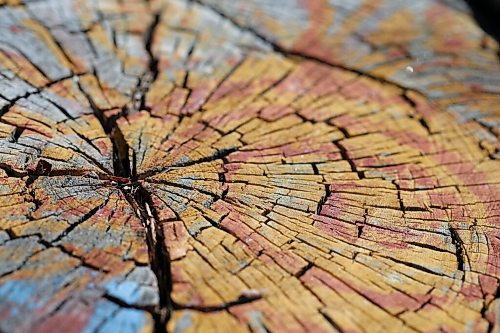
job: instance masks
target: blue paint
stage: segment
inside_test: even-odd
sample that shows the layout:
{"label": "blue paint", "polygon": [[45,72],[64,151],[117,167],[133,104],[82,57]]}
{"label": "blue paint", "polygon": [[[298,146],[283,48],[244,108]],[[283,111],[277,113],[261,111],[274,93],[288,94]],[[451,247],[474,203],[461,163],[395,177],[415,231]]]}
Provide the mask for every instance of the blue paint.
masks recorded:
{"label": "blue paint", "polygon": [[18,304],[24,304],[29,305],[31,299],[35,294],[37,289],[37,285],[36,283],[20,280],[11,280],[6,282],[6,283],[0,286],[0,304],[3,304],[5,302],[10,302]]}
{"label": "blue paint", "polygon": [[106,290],[109,295],[117,298],[128,304],[135,304],[138,302],[140,295],[139,291],[140,287],[137,282],[129,281],[118,282],[114,280],[106,284]]}
{"label": "blue paint", "polygon": [[119,308],[117,305],[108,301],[100,300],[96,305],[94,312],[90,318],[85,328],[81,333],[91,333],[95,332],[98,327],[106,320],[113,316],[113,315]]}
{"label": "blue paint", "polygon": [[179,319],[176,324],[174,331],[174,333],[182,333],[193,325],[192,320],[192,315],[190,311],[185,311],[181,317]]}
{"label": "blue paint", "polygon": [[10,280],[1,285],[0,286],[0,311],[8,310],[10,318],[15,318],[33,311],[40,306],[38,303],[33,301],[34,298],[37,293],[39,287],[36,283],[20,280]]}
{"label": "blue paint", "polygon": [[101,333],[109,332],[132,333],[136,333],[140,332],[149,324],[151,324],[151,320],[148,320],[146,312],[139,310],[134,309],[122,308],[117,312],[102,325],[98,332],[103,332]]}

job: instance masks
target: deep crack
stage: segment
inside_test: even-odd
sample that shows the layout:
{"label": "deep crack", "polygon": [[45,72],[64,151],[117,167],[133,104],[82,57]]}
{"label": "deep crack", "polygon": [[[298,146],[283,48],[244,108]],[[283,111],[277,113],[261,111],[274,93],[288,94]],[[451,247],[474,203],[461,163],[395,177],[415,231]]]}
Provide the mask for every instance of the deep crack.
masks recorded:
{"label": "deep crack", "polygon": [[159,219],[154,210],[152,201],[150,195],[142,185],[136,182],[134,182],[120,187],[121,191],[140,219],[146,231],[146,238],[150,261],[150,266],[156,277],[158,285],[160,302],[158,307],[152,314],[155,320],[155,332],[160,333],[166,332],[166,324],[171,314],[173,307],[171,297],[172,284],[169,255],[165,246],[165,242],[163,233],[159,224]]}
{"label": "deep crack", "polygon": [[[163,233],[158,223],[159,219],[152,208],[153,204],[148,193],[141,184],[137,182],[136,154],[131,148],[117,124],[118,117],[127,117],[129,113],[134,113],[146,108],[146,95],[151,85],[156,79],[159,73],[158,60],[154,55],[152,49],[152,44],[155,32],[161,20],[160,13],[156,13],[145,36],[144,47],[149,56],[148,69],[139,80],[136,89],[132,95],[132,108],[125,106],[120,114],[108,118],[78,81],[78,87],[85,97],[104,131],[110,139],[113,149],[113,175],[103,175],[99,178],[110,180],[119,188],[136,213],[146,231],[146,238],[150,261],[150,266],[156,276],[159,290],[160,302],[158,308],[152,312],[155,322],[155,332],[161,333],[166,331],[166,324],[173,308],[170,296],[172,286],[169,256],[165,246]],[[132,161],[129,160],[132,155]]]}

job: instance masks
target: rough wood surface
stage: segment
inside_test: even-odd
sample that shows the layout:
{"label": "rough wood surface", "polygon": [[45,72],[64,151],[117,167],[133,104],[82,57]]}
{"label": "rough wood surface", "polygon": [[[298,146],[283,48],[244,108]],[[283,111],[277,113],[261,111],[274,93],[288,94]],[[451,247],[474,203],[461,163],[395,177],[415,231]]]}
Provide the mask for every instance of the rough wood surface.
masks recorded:
{"label": "rough wood surface", "polygon": [[498,44],[478,27],[465,6],[459,2],[422,0],[238,1],[0,0],[0,332],[435,332],[497,332],[500,328],[499,272],[500,260],[500,179],[499,148],[500,116]]}

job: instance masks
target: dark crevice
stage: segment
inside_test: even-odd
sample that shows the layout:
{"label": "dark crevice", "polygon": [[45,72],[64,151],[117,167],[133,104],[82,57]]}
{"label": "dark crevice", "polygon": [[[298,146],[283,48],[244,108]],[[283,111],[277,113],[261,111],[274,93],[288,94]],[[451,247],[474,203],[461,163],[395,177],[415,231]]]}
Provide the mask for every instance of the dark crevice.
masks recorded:
{"label": "dark crevice", "polygon": [[92,110],[94,115],[98,120],[103,130],[111,141],[113,149],[113,167],[114,175],[118,177],[129,178],[131,174],[129,155],[129,147],[123,135],[120,130],[116,125],[116,121],[119,115],[112,117],[106,117],[103,111],[97,105],[92,97],[82,86],[79,81],[78,84],[79,89],[87,100]]}
{"label": "dark crevice", "polygon": [[[19,126],[15,123],[5,120],[7,119],[0,118],[0,122],[4,124],[10,125],[16,127],[22,127],[24,131],[25,130],[29,127]],[[40,135],[46,137],[46,133],[44,133],[32,127],[28,129],[32,132]],[[24,144],[19,142],[18,140],[20,137],[15,141],[17,144],[18,142],[20,146],[27,146]],[[10,140],[12,138],[8,138],[6,139],[12,143],[14,141]]]}
{"label": "dark crevice", "polygon": [[417,242],[412,241],[408,241],[407,244],[422,248],[424,248],[435,251],[440,252],[446,253],[450,253],[450,252],[444,249],[434,246],[430,244]]}
{"label": "dark crevice", "polygon": [[236,300],[226,303],[220,305],[210,306],[183,305],[178,304],[174,304],[174,310],[184,310],[188,309],[206,313],[209,312],[214,312],[219,311],[226,310],[234,306],[246,304],[262,299],[262,295],[259,291],[254,293],[250,293],[247,295],[242,295]]}
{"label": "dark crevice", "polygon": [[145,37],[145,42],[144,46],[147,53],[149,57],[148,69],[140,79],[136,88],[136,90],[133,94],[133,101],[134,103],[133,112],[144,110],[148,108],[146,104],[146,96],[151,86],[155,81],[159,74],[159,62],[158,58],[154,54],[152,48],[154,37],[161,20],[161,13],[156,13],[153,17],[152,22],[147,31]]}
{"label": "dark crevice", "polygon": [[[130,148],[124,137],[122,132],[120,131],[118,127],[115,127],[112,132],[111,136],[113,147],[113,163],[114,175],[118,177],[127,178],[131,178],[132,172],[130,162],[129,155]],[[136,169],[135,164],[132,168],[134,170]]]}
{"label": "dark crevice", "polygon": [[313,170],[313,173],[316,175],[320,175],[318,168],[316,164],[317,163],[311,163],[311,166]]}
{"label": "dark crevice", "polygon": [[75,120],[75,118],[68,113],[65,109],[53,101],[49,99],[46,99],[46,100],[61,112],[66,118],[71,120]]}
{"label": "dark crevice", "polygon": [[179,183],[172,182],[164,180],[148,179],[147,182],[149,183],[167,185],[165,186],[175,187],[186,190],[199,192],[205,195],[213,197],[215,200],[220,199],[218,195],[200,188],[195,188]]}
{"label": "dark crevice", "polygon": [[226,182],[225,172],[218,172],[218,179],[221,184],[225,184]]}
{"label": "dark crevice", "polygon": [[[276,80],[266,88],[258,94],[260,95],[258,96],[263,96],[268,92],[277,87],[282,83],[292,74],[292,70],[287,70],[281,77]],[[300,95],[299,95],[295,97],[295,100],[302,96]],[[296,114],[300,117],[303,117],[299,114]],[[285,106],[289,106],[291,105],[287,105]],[[315,123],[312,121],[311,121],[311,122]]]}
{"label": "dark crevice", "polygon": [[157,309],[152,313],[155,320],[155,333],[166,333],[166,324],[173,309],[172,301],[170,296],[172,289],[172,282],[169,255],[166,248],[164,236],[159,223],[160,220],[153,208],[154,206],[151,196],[143,186],[139,183],[135,183],[126,190],[124,186],[121,189],[130,204],[134,209],[141,221],[146,231],[146,238],[150,260],[150,266],[156,276],[158,283],[160,303]]}
{"label": "dark crevice", "polygon": [[401,95],[401,96],[414,110],[416,106],[417,106],[415,102],[408,96],[408,90],[405,89]]}
{"label": "dark crevice", "polygon": [[135,309],[148,312],[152,314],[153,316],[155,315],[155,311],[154,307],[148,306],[136,306],[125,302],[122,300],[107,293],[103,295],[103,299],[104,298],[113,303],[114,303],[119,306],[125,308]]}
{"label": "dark crevice", "polygon": [[228,232],[224,227],[219,224],[221,223],[214,220],[210,217],[206,215],[203,215],[203,218],[207,220],[212,226],[213,227],[220,230]]}
{"label": "dark crevice", "polygon": [[11,166],[7,164],[3,163],[0,163],[0,169],[2,169],[7,175],[7,176],[15,178],[22,178],[28,175],[28,171],[21,171],[17,170]]}
{"label": "dark crevice", "polygon": [[366,224],[368,224],[367,221],[368,212],[368,208],[365,208],[364,211],[363,218],[363,222],[356,222],[357,232],[357,238],[361,238],[362,236],[363,230]]}
{"label": "dark crevice", "polygon": [[349,157],[348,152],[344,146],[338,141],[333,141],[333,144],[338,148],[343,159],[343,160],[347,161],[351,168],[352,172],[356,172],[360,180],[365,178],[364,172],[358,170],[353,160]]}
{"label": "dark crevice", "polygon": [[[411,98],[408,95],[408,91],[406,88],[401,95],[401,96],[408,104],[413,110],[417,110],[417,105],[415,101]],[[418,120],[422,127],[426,130],[429,135],[432,135],[433,133],[431,130],[429,125],[425,119],[421,116],[420,117],[419,115]],[[409,116],[413,118],[415,116]]]}
{"label": "dark crevice", "polygon": [[457,260],[457,270],[464,272],[463,279],[465,279],[464,262],[464,246],[462,241],[458,233],[454,228],[450,227],[449,228],[452,243],[455,247],[456,248],[455,252]]}
{"label": "dark crevice", "polygon": [[[109,172],[107,167],[102,164],[101,161],[98,160],[89,154],[80,149],[81,148],[76,145],[71,145],[74,146],[69,148],[71,149],[78,152],[85,158],[95,164],[98,168],[102,170],[102,172]],[[87,143],[90,146],[99,154],[101,154],[100,150],[99,149],[91,140],[80,133],[76,131],[74,133],[81,139]]]}
{"label": "dark crevice", "polygon": [[[145,36],[145,49],[149,56],[149,62],[148,69],[139,80],[136,88],[132,96],[132,105],[124,106],[121,113],[112,117],[106,117],[103,110],[99,108],[92,98],[78,82],[78,87],[86,98],[101,126],[111,141],[113,148],[113,175],[100,175],[99,178],[111,181],[123,194],[141,221],[146,232],[146,239],[150,260],[150,266],[157,279],[159,291],[159,305],[153,309],[142,309],[150,312],[153,316],[155,324],[155,332],[160,333],[166,332],[166,324],[173,309],[172,302],[170,298],[172,287],[169,256],[166,248],[163,233],[158,224],[160,220],[153,209],[153,202],[148,192],[137,180],[137,158],[136,153],[129,145],[122,132],[115,122],[120,117],[125,117],[129,114],[146,109],[146,95],[151,85],[156,79],[159,73],[158,60],[153,54],[152,45],[155,33],[161,19],[160,14],[156,14]],[[105,295],[106,298],[121,306],[128,307],[133,307],[109,295]]]}
{"label": "dark crevice", "polygon": [[[431,303],[432,299],[432,297],[429,297],[429,298],[422,303],[421,303],[419,307],[412,311],[415,313],[417,313],[427,305]],[[434,290],[434,286],[428,293],[428,294]],[[398,316],[405,312],[404,311],[401,313],[397,314],[397,316]]]}
{"label": "dark crevice", "polygon": [[418,264],[410,262],[403,261],[392,257],[386,256],[380,256],[382,257],[390,260],[396,263],[404,265],[414,269],[428,273],[433,275],[440,276],[444,276],[444,274],[439,273]]}
{"label": "dark crevice", "polygon": [[[425,208],[412,206],[408,206],[410,207],[404,207],[404,211],[407,212],[431,212],[430,210]],[[399,193],[398,200],[400,200],[400,194]],[[402,205],[401,201],[400,201],[400,205]]]}
{"label": "dark crevice", "polygon": [[16,143],[24,131],[26,129],[23,127],[16,127],[10,134],[7,140],[12,143]]}
{"label": "dark crevice", "polygon": [[92,97],[84,88],[78,80],[77,85],[89,104],[90,107],[93,112],[93,115],[96,117],[100,124],[104,132],[109,136],[113,129],[114,123],[111,118],[107,118],[104,114],[104,113],[97,105]]}
{"label": "dark crevice", "polygon": [[89,219],[97,213],[102,207],[106,206],[109,200],[109,198],[107,198],[103,203],[95,207],[88,212],[82,216],[82,218],[77,221],[69,226],[65,231],[58,236],[58,237],[51,241],[51,243],[56,243],[65,237],[72,232],[75,228],[83,223]]}
{"label": "dark crevice", "polygon": [[397,194],[397,198],[399,203],[399,207],[402,213],[404,218],[405,212],[406,210],[404,205],[403,202],[401,195],[401,189],[399,185],[396,180],[393,180],[392,182],[396,188]]}
{"label": "dark crevice", "polygon": [[[16,102],[24,98],[28,98],[29,96],[38,94],[42,92],[46,89],[49,88],[54,85],[66,80],[73,78],[77,78],[82,75],[84,75],[84,73],[80,74],[72,74],[68,76],[65,76],[56,80],[50,82],[38,88],[32,86],[34,90],[31,90],[22,95],[16,97],[9,101],[9,103],[0,108],[0,118],[6,113],[8,112],[10,108],[14,106]],[[47,101],[53,104],[55,104],[53,102],[47,99]],[[31,85],[30,83],[25,81],[26,83]]]}
{"label": "dark crevice", "polygon": [[[187,101],[189,98],[189,96],[192,92],[188,85],[189,77],[189,70],[186,70],[185,73],[181,87],[184,89],[188,90],[188,95],[185,100]],[[195,42],[193,42],[189,49],[185,58],[186,66],[187,68],[187,63],[188,63],[194,51]]]}
{"label": "dark crevice", "polygon": [[[137,156],[135,150],[132,150],[132,168],[129,175],[132,180],[135,181],[137,180]],[[128,159],[123,162],[130,166]],[[128,154],[127,155],[128,157]]]}
{"label": "dark crevice", "polygon": [[424,118],[419,118],[419,122],[422,126],[423,127],[426,129],[430,136],[431,135],[433,134],[427,122]]}
{"label": "dark crevice", "polygon": [[301,278],[308,271],[312,268],[314,267],[313,263],[308,261],[306,265],[299,270],[294,276],[297,278]]}
{"label": "dark crevice", "polygon": [[186,100],[190,99],[189,98],[190,93],[191,95],[192,90],[188,88],[187,83],[189,79],[189,71],[186,71],[184,77],[182,84],[182,88],[189,90],[187,97],[186,95]]}
{"label": "dark crevice", "polygon": [[[348,162],[350,166],[352,171],[358,173],[358,175],[360,179],[364,178],[364,173],[360,172],[358,172],[356,166],[353,161],[352,161],[348,155],[348,153],[344,146],[340,143],[340,140],[333,141],[333,143],[337,148],[338,148],[343,159],[347,161]],[[344,138],[348,139],[349,138],[351,137],[346,128],[345,128],[341,126],[334,126],[343,134]]]}
{"label": "dark crevice", "polygon": [[149,66],[149,71],[151,72],[153,81],[156,79],[159,73],[158,60],[153,53],[152,49],[152,45],[155,34],[158,27],[161,19],[161,13],[156,13],[153,18],[152,24],[150,26],[147,32],[145,39],[145,49],[148,54],[150,58]]}
{"label": "dark crevice", "polygon": [[95,178],[103,180],[118,180],[114,178],[119,178],[118,181],[123,182],[127,182],[128,180],[110,175],[97,173],[94,171],[85,170],[65,169],[52,170],[52,165],[48,161],[44,160],[39,160],[34,170],[31,169],[26,171],[19,171],[12,167],[6,164],[0,162],[0,167],[9,177],[16,178],[26,178],[26,187],[29,187],[37,178],[41,176],[48,177],[71,176],[79,177],[79,176]]}
{"label": "dark crevice", "polygon": [[320,215],[323,207],[326,202],[331,194],[331,190],[330,185],[326,184],[324,185],[325,189],[325,193],[318,205],[316,213],[318,215]]}
{"label": "dark crevice", "polygon": [[322,316],[336,331],[340,332],[344,332],[344,331],[338,324],[333,321],[333,319],[322,311],[321,310],[319,311]]}
{"label": "dark crevice", "polygon": [[218,149],[210,156],[198,159],[185,162],[181,162],[165,168],[154,170],[149,171],[138,175],[138,179],[144,179],[151,176],[155,175],[159,173],[167,171],[171,169],[181,168],[203,163],[216,161],[216,160],[225,158],[232,153],[238,151],[240,147],[232,147],[225,149]]}
{"label": "dark crevice", "polygon": [[361,238],[364,226],[363,224],[358,224],[357,227],[357,238]]}

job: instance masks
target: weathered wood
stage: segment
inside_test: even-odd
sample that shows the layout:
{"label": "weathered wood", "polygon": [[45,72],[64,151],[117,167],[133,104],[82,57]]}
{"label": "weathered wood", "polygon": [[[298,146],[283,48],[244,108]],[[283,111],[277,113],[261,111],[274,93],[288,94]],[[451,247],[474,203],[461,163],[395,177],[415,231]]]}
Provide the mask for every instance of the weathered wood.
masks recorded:
{"label": "weathered wood", "polygon": [[491,332],[500,330],[499,271],[500,208],[499,127],[500,122],[498,44],[478,27],[463,4],[446,1],[214,1],[154,0],[148,1],[0,0],[0,332],[212,332],[435,332]]}

